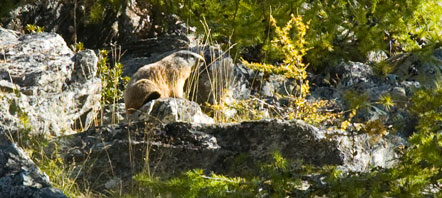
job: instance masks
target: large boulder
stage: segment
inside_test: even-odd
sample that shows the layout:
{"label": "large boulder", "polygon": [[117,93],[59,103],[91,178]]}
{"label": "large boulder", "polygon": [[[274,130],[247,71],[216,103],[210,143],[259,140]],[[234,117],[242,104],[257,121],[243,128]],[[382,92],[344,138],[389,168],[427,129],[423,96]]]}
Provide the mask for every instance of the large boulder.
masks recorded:
{"label": "large boulder", "polygon": [[0,114],[1,124],[8,130],[13,132],[22,129],[26,129],[33,133],[43,133],[57,136],[63,134],[71,133],[75,130],[87,129],[91,125],[100,104],[101,81],[97,76],[97,57],[93,51],[87,50],[74,54],[59,35],[52,33],[31,34],[20,36],[16,33],[6,29],[0,28],[0,35],[7,35],[8,41],[0,39],[0,60],[0,101],[1,105]]}
{"label": "large boulder", "polygon": [[[238,176],[257,169],[261,163],[271,161],[273,152],[278,151],[286,158],[303,160],[306,164],[321,165],[336,165],[345,171],[367,171],[374,167],[390,167],[399,156],[394,150],[406,143],[396,136],[386,136],[381,138],[376,142],[370,141],[370,137],[365,134],[360,134],[349,136],[336,131],[330,132],[318,129],[301,121],[262,120],[258,121],[227,124],[195,124],[180,122],[173,122],[166,124],[162,124],[151,122],[136,122],[91,129],[85,132],[60,138],[55,141],[64,160],[68,163],[75,161],[78,165],[75,173],[92,183],[110,184],[99,187],[113,188],[112,183],[127,185],[133,175],[143,170],[150,170],[151,174],[161,177],[175,176],[186,170],[198,168],[232,176]],[[48,152],[55,146],[50,146]]]}
{"label": "large boulder", "polygon": [[41,172],[40,170],[24,152],[24,151],[8,140],[5,135],[0,135],[0,197],[33,198],[63,198],[67,197],[59,190],[51,187],[48,176]]}

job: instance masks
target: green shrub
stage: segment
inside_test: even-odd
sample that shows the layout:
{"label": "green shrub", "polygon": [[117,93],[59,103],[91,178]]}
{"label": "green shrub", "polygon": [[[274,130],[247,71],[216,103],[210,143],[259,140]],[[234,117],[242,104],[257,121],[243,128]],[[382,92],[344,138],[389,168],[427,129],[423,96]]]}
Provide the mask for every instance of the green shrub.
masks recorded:
{"label": "green shrub", "polygon": [[297,197],[302,194],[302,187],[301,176],[308,173],[310,169],[306,167],[301,166],[299,162],[292,162],[282,157],[280,153],[275,152],[272,161],[261,166],[255,173],[256,175],[247,178],[233,177],[228,177],[212,173],[209,176],[204,174],[203,171],[198,169],[185,172],[181,176],[167,180],[162,180],[158,178],[153,178],[145,173],[140,173],[134,177],[136,184],[133,191],[125,197],[218,197],[266,197],[270,195],[273,197]]}
{"label": "green shrub", "polygon": [[110,104],[114,104],[123,98],[123,89],[120,88],[120,82],[124,86],[128,82],[129,78],[122,76],[123,70],[122,72],[123,65],[116,60],[112,66],[108,60],[108,50],[100,50],[99,53],[98,70],[98,74],[102,81],[102,89],[103,89],[101,94],[102,98],[102,105]]}
{"label": "green shrub", "polygon": [[284,24],[291,20],[291,14],[301,15],[310,25],[310,31],[306,34],[307,48],[311,48],[306,57],[307,62],[316,68],[322,66],[329,66],[341,58],[358,61],[364,60],[368,52],[375,50],[381,50],[391,55],[397,52],[419,49],[421,44],[426,43],[440,42],[441,38],[442,26],[440,20],[442,13],[440,2],[429,0],[415,0],[403,1],[385,0],[381,1],[373,0],[347,1],[340,0],[330,1],[289,0],[284,2],[277,0],[246,0],[224,1],[208,0],[200,1],[178,0],[155,0],[154,3],[164,10],[175,13],[181,16],[198,30],[204,30],[200,22],[203,18],[210,28],[214,39],[226,44],[237,43],[237,52],[251,47],[262,51],[263,56],[254,58],[266,60],[279,59],[272,56],[270,51],[271,39],[275,33],[271,28],[270,14],[280,23]]}

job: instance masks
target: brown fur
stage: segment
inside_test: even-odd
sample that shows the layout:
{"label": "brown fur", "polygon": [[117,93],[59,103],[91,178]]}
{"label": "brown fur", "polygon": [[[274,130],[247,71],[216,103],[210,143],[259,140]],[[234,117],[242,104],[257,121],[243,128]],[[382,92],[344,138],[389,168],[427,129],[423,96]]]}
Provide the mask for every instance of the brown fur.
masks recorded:
{"label": "brown fur", "polygon": [[126,112],[129,114],[138,109],[146,103],[154,99],[172,97],[183,97],[183,90],[186,79],[190,76],[192,69],[201,61],[205,60],[199,55],[189,51],[182,50],[174,53],[157,62],[146,65],[142,67],[133,75],[124,92],[124,100],[126,107]]}

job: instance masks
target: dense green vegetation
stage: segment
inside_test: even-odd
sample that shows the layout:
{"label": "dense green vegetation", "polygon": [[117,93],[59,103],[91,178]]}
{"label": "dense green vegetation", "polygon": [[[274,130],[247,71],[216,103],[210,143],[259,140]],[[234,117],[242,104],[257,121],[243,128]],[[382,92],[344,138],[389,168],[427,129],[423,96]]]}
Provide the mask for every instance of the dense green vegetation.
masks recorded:
{"label": "dense green vegetation", "polygon": [[[381,50],[390,55],[400,52],[419,49],[421,45],[430,43],[441,42],[442,27],[439,21],[442,15],[442,9],[440,9],[440,2],[432,0],[411,0],[405,1],[383,0],[370,0],[348,1],[344,0],[322,1],[292,0],[285,1],[275,0],[239,0],[227,1],[207,0],[201,1],[179,0],[157,0],[152,2],[160,5],[164,10],[173,11],[189,21],[191,25],[197,26],[200,31],[204,30],[203,26],[207,23],[213,37],[221,43],[226,45],[237,44],[237,50],[248,58],[262,61],[278,59],[272,52],[271,41],[275,31],[271,28],[270,15],[277,19],[279,25],[287,23],[290,19],[291,14],[303,16],[304,21],[309,23],[310,28],[306,35],[307,48],[310,49],[306,55],[306,62],[315,67],[333,66],[336,61],[342,58],[361,61],[365,60],[368,52],[375,50]],[[262,52],[258,54],[249,54],[252,52]]]}

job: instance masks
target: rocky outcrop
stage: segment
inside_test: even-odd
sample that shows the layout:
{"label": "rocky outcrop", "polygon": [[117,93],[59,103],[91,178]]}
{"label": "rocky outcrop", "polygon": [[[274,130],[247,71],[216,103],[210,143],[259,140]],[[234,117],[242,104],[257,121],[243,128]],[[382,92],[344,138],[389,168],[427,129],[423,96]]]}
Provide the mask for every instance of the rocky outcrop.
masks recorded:
{"label": "rocky outcrop", "polygon": [[58,34],[46,33],[21,35],[13,31],[0,28],[0,105],[4,108],[0,108],[0,197],[66,197],[62,192],[51,187],[48,177],[43,173],[37,167],[21,149],[9,141],[10,137],[20,139],[30,134],[43,134],[43,136],[56,136],[73,133],[77,129],[87,129],[92,123],[100,104],[101,81],[97,76],[97,58],[93,50],[85,50],[75,54],[67,46],[63,39]]}
{"label": "rocky outcrop", "polygon": [[[335,100],[339,103],[350,108],[350,100],[358,100],[362,104],[353,120],[359,122],[364,122],[376,120],[381,120],[385,125],[394,127],[398,134],[404,136],[408,136],[413,132],[416,122],[414,117],[409,113],[408,108],[410,105],[410,98],[417,89],[423,87],[432,87],[437,76],[442,70],[442,60],[441,55],[442,49],[436,49],[431,57],[425,59],[415,54],[404,54],[392,57],[379,64],[384,64],[384,67],[389,67],[389,73],[381,74],[373,68],[374,66],[358,62],[342,62],[332,69],[324,74],[315,76],[312,83],[317,84],[312,89],[310,98],[319,99]],[[385,106],[381,101],[382,97],[390,97],[394,106]],[[383,67],[378,65],[377,67]]]}
{"label": "rocky outcrop", "polygon": [[30,198],[65,198],[66,196],[59,190],[51,187],[48,177],[43,173],[40,170],[19,147],[12,143],[4,136],[0,136],[0,197]]}
{"label": "rocky outcrop", "polygon": [[278,151],[285,157],[291,159],[302,159],[306,164],[321,165],[336,165],[347,171],[367,171],[372,167],[390,167],[398,157],[394,150],[405,143],[402,139],[392,136],[381,138],[377,143],[371,144],[368,135],[358,135],[350,136],[333,133],[318,129],[301,121],[262,120],[258,121],[229,124],[196,124],[177,122],[166,124],[155,124],[151,122],[138,122],[91,129],[83,133],[61,138],[57,141],[64,159],[68,163],[74,161],[78,164],[86,163],[77,167],[78,173],[91,182],[105,183],[113,180],[123,181],[122,184],[128,184],[132,175],[143,170],[149,170],[152,175],[163,177],[175,176],[186,170],[197,168],[202,168],[208,172],[212,171],[231,176],[239,176],[253,170],[257,169],[260,163],[270,160],[273,152]]}
{"label": "rocky outcrop", "polygon": [[[49,32],[55,32],[61,35],[69,45],[78,42],[83,42],[88,48],[100,48],[114,41],[127,46],[127,48],[132,48],[129,46],[141,46],[147,40],[161,36],[175,35],[179,35],[188,30],[182,21],[172,14],[165,14],[160,7],[154,7],[150,2],[139,0],[130,0],[120,1],[112,4],[109,2],[59,1],[55,0],[39,0],[31,2],[23,1],[1,21],[4,27],[18,31],[23,32],[27,24],[37,25],[42,27]],[[95,15],[90,14],[95,11]]]}
{"label": "rocky outcrop", "polygon": [[76,129],[86,129],[91,125],[99,106],[101,86],[101,80],[96,77],[97,69],[97,57],[93,51],[87,50],[74,54],[59,35],[51,33],[30,34],[21,36],[14,32],[0,28],[1,35],[8,35],[0,39],[0,74],[0,101],[1,105],[0,114],[1,124],[8,130],[13,132],[18,130],[25,129],[33,133],[51,134],[56,136],[71,133]]}
{"label": "rocky outcrop", "polygon": [[430,88],[435,86],[435,79],[439,78],[442,71],[442,47],[434,50],[432,54],[425,55],[414,53],[406,53],[398,55],[386,60],[387,63],[390,64],[393,69],[391,76],[401,81],[408,82],[419,82],[418,86],[422,86]]}
{"label": "rocky outcrop", "polygon": [[213,124],[214,120],[210,117],[204,114],[201,110],[200,106],[196,103],[185,99],[179,98],[166,98],[160,99],[153,100],[147,103],[128,117],[129,121],[158,121],[163,123],[178,122],[198,123],[209,124]]}

